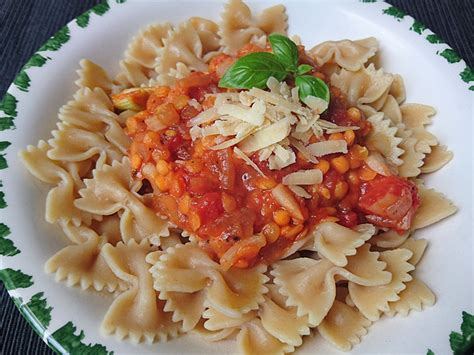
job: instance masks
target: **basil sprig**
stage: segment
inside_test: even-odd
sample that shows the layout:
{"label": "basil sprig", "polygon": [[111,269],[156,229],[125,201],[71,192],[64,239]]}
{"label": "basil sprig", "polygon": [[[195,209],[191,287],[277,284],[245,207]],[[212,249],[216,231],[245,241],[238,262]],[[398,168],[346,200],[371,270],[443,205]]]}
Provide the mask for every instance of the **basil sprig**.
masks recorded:
{"label": "basil sprig", "polygon": [[303,75],[295,77],[295,83],[299,90],[299,94],[300,100],[304,102],[305,99],[309,96],[314,96],[322,99],[329,103],[330,98],[330,94],[328,86],[324,82],[324,81],[319,78],[309,75]]}
{"label": "basil sprig", "polygon": [[251,53],[238,59],[226,72],[219,82],[220,87],[226,88],[249,89],[253,87],[264,89],[269,78],[274,77],[280,81],[285,80],[289,75],[293,76],[295,80],[295,84],[298,88],[301,101],[310,96],[314,96],[329,102],[330,98],[330,94],[328,86],[319,78],[309,75],[304,75],[314,68],[307,64],[302,64],[298,66],[299,57],[297,45],[287,37],[279,34],[274,33],[269,36],[269,40],[272,48],[273,53],[263,52],[259,52]]}
{"label": "basil sprig", "polygon": [[280,62],[274,54],[266,52],[255,52],[242,57],[228,69],[219,82],[220,87],[230,88],[249,89],[253,87],[265,88],[268,78],[272,76],[281,81],[285,79],[287,75],[287,72],[284,65]]}

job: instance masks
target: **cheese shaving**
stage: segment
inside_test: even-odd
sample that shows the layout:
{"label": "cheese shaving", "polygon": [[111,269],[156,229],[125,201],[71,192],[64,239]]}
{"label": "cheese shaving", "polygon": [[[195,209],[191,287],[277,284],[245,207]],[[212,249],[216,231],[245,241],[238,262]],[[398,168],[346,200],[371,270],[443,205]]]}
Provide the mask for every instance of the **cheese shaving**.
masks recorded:
{"label": "cheese shaving", "polygon": [[188,126],[194,126],[212,122],[218,119],[219,117],[218,113],[216,108],[211,108],[209,109],[204,111],[199,114],[188,122]]}
{"label": "cheese shaving", "polygon": [[270,170],[280,170],[296,162],[296,156],[291,148],[285,148],[279,144],[276,145],[273,153],[268,159],[269,165]]}
{"label": "cheese shaving", "polygon": [[257,165],[244,153],[237,147],[234,147],[234,151],[233,149],[235,155],[245,161],[247,165],[248,165],[255,169],[261,176],[266,177],[265,175]]}
{"label": "cheese shaving", "polygon": [[288,136],[290,129],[290,123],[288,119],[283,119],[264,128],[254,133],[244,141],[240,144],[240,148],[243,152],[248,153],[254,152],[279,142]]}
{"label": "cheese shaving", "polygon": [[303,198],[307,199],[311,199],[312,197],[312,195],[307,192],[303,187],[295,185],[289,185],[288,188],[296,195]]}
{"label": "cheese shaving", "polygon": [[335,153],[348,153],[347,146],[347,142],[344,140],[327,140],[329,141],[324,141],[311,144],[307,146],[308,151],[312,154],[317,157]]}
{"label": "cheese shaving", "polygon": [[312,109],[317,113],[320,114],[325,111],[328,107],[329,103],[326,101],[320,98],[313,96],[309,95],[303,100],[306,105]]}
{"label": "cheese shaving", "polygon": [[308,170],[302,170],[286,175],[282,180],[283,185],[312,185],[321,183],[323,179],[323,175],[320,169],[310,169]]}
{"label": "cheese shaving", "polygon": [[220,106],[217,110],[218,114],[223,115],[228,115],[257,126],[263,125],[266,107],[263,101],[257,100],[250,109],[236,104],[224,104]]}
{"label": "cheese shaving", "polygon": [[308,150],[304,145],[304,144],[297,140],[293,138],[290,138],[290,142],[303,156],[306,160],[312,163],[318,163],[318,161]]}
{"label": "cheese shaving", "polygon": [[249,90],[249,94],[265,101],[271,103],[276,106],[280,109],[286,109],[287,111],[291,111],[296,113],[300,113],[304,114],[304,110],[302,110],[302,106],[295,103],[290,102],[280,95],[276,94],[277,93],[268,92],[258,88],[253,88]]}

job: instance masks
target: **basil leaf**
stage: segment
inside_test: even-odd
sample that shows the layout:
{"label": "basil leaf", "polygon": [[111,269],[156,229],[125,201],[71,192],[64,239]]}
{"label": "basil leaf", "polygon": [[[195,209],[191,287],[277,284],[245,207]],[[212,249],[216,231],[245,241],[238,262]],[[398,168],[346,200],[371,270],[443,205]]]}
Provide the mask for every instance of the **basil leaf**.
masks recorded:
{"label": "basil leaf", "polygon": [[298,75],[302,75],[312,70],[314,68],[310,65],[306,64],[302,64],[298,66],[296,74]]}
{"label": "basil leaf", "polygon": [[219,82],[219,87],[226,88],[248,89],[255,87],[263,89],[266,88],[266,84],[269,77],[274,76],[279,82],[286,78],[287,72],[282,64],[274,54],[266,52],[255,52],[257,53],[252,53],[238,59],[226,72]]}
{"label": "basil leaf", "polygon": [[316,77],[309,75],[304,75],[295,77],[295,83],[299,90],[300,101],[304,101],[306,97],[310,96],[314,96],[322,99],[329,102],[330,98],[330,93],[328,87],[324,81]]}
{"label": "basil leaf", "polygon": [[285,68],[289,71],[295,72],[298,64],[298,57],[299,59],[298,50],[296,44],[287,37],[279,34],[274,33],[269,35],[269,39],[273,52],[281,63],[285,66]]}

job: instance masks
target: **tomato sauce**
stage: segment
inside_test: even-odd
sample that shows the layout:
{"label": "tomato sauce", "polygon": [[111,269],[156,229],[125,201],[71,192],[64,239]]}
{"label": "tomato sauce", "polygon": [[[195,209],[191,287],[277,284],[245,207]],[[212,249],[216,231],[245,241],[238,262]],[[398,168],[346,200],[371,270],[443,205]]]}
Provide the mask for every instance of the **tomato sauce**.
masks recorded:
{"label": "tomato sauce", "polygon": [[[261,261],[269,263],[280,258],[295,240],[302,238],[321,221],[333,221],[352,228],[360,223],[368,222],[402,231],[408,229],[419,202],[415,185],[398,177],[383,177],[371,170],[364,162],[369,153],[363,142],[370,131],[370,125],[361,111],[350,107],[337,88],[331,88],[331,104],[321,118],[345,126],[355,126],[360,129],[325,136],[321,139],[346,139],[349,150],[347,154],[335,154],[324,156],[316,165],[307,161],[296,150],[297,162],[281,170],[270,170],[266,162],[260,162],[256,154],[250,157],[264,173],[266,177],[262,177],[250,166],[234,155],[232,149],[214,150],[209,149],[215,142],[215,136],[192,141],[186,123],[204,109],[214,106],[212,99],[206,94],[220,92],[218,86],[220,66],[227,66],[236,59],[223,54],[211,60],[209,73],[195,72],[172,87],[157,87],[149,96],[144,110],[128,119],[126,132],[133,139],[129,153],[134,178],[148,181],[153,191],[153,208],[179,227],[195,235],[204,249],[226,266],[249,267]],[[302,212],[303,220],[293,218],[273,197],[272,189],[279,184],[285,175],[299,170],[318,168],[324,173],[323,183],[309,187],[307,191],[312,195],[312,199],[295,198]],[[257,50],[255,46],[248,46],[241,51],[241,55]],[[324,75],[315,68],[312,73],[325,79]],[[397,204],[397,197],[401,197],[403,203]],[[311,142],[319,141],[314,135]]]}

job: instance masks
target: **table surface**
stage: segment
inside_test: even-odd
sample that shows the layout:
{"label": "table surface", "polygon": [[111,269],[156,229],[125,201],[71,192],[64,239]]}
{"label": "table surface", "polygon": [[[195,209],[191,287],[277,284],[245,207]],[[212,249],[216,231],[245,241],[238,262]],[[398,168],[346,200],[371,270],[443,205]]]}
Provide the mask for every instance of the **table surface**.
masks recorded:
{"label": "table surface", "polygon": [[[96,0],[1,0],[0,5],[0,61],[0,97],[2,97],[19,70],[35,51],[52,35],[64,25],[100,1]],[[447,42],[454,50],[458,52],[471,68],[474,66],[474,53],[473,4],[472,0],[387,0],[392,4],[423,23]],[[0,328],[0,354],[54,354],[32,330],[26,321],[22,318],[0,282],[1,301]]]}

